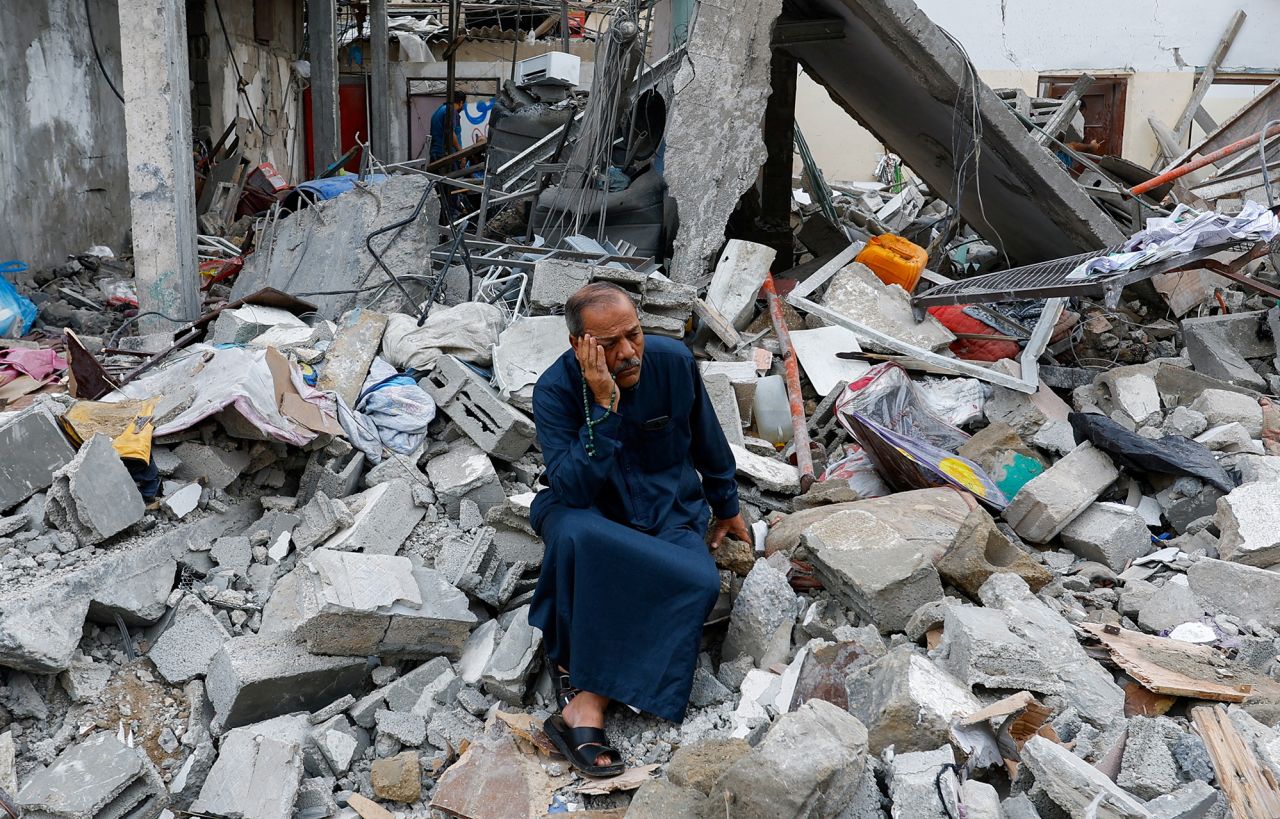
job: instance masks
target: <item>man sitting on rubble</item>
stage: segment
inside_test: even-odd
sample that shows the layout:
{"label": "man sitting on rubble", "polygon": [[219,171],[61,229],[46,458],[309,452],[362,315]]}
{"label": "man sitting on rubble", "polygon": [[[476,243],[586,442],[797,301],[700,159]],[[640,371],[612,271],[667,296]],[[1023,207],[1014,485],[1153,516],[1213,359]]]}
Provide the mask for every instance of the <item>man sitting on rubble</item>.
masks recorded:
{"label": "man sitting on rubble", "polygon": [[690,351],[676,340],[643,335],[635,306],[626,291],[609,283],[592,283],[575,292],[564,307],[572,347],[538,379],[533,398],[535,421],[550,488],[540,492],[532,505],[531,522],[545,542],[545,555],[529,621],[542,630],[561,711],[543,724],[548,735],[575,767],[593,776],[611,776],[623,772],[623,757],[608,744],[603,730],[606,707],[614,700],[676,723],[684,717],[698,655],[702,627],[719,594],[719,575],[705,540],[712,512],[716,518],[709,546],[713,550],[726,535],[750,540],[739,510],[734,458]]}

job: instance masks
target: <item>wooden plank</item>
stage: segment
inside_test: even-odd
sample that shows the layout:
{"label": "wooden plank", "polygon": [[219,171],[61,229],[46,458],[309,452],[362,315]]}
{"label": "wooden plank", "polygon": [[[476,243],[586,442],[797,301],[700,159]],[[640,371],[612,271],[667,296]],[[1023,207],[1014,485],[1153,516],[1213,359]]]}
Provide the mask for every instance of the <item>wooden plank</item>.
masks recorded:
{"label": "wooden plank", "polygon": [[1257,757],[1232,724],[1224,707],[1219,705],[1201,704],[1189,709],[1196,731],[1204,742],[1213,764],[1219,782],[1234,817],[1280,817],[1280,787],[1271,771],[1259,763]]}
{"label": "wooden plank", "polygon": [[695,298],[692,305],[694,314],[704,321],[708,327],[726,346],[730,350],[734,350],[742,345],[742,338],[735,328],[730,324],[720,312],[700,298]]}
{"label": "wooden plank", "polygon": [[1194,121],[1206,135],[1213,132],[1218,128],[1218,124],[1208,112],[1204,109],[1203,105],[1198,105],[1194,115]]}
{"label": "wooden plank", "polygon": [[[1113,634],[1104,625],[1084,623],[1081,628],[1096,637],[1109,651],[1114,662],[1147,689],[1155,693],[1226,702],[1243,702],[1253,691],[1253,685],[1218,682],[1218,668],[1224,661],[1216,650],[1211,647],[1151,636],[1122,629]],[[1194,676],[1186,671],[1203,669],[1203,673]]]}
{"label": "wooden plank", "polygon": [[1196,145],[1186,150],[1166,164],[1162,171],[1179,166],[1195,156],[1208,154],[1232,143],[1258,133],[1266,121],[1280,115],[1280,79],[1277,79],[1262,92],[1221,124],[1218,129]]}
{"label": "wooden plank", "polygon": [[1079,77],[1068,92],[1061,100],[1060,106],[1052,115],[1042,130],[1034,133],[1033,138],[1037,142],[1042,144],[1050,138],[1056,138],[1067,126],[1078,111],[1080,100],[1083,95],[1094,82],[1094,78],[1086,73]]}
{"label": "wooden plank", "polygon": [[1210,60],[1207,64],[1193,90],[1191,96],[1175,124],[1173,131],[1175,142],[1180,145],[1187,137],[1196,111],[1201,105],[1216,76],[1216,72],[1225,59],[1247,15],[1239,8],[1232,17]]}

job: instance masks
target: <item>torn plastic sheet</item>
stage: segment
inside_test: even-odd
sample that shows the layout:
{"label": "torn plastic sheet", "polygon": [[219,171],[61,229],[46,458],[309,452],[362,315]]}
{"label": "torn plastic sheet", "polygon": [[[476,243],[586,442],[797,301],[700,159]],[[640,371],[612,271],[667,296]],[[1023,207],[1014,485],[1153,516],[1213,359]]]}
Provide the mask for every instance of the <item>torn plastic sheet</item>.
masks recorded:
{"label": "torn plastic sheet", "polygon": [[[935,405],[900,365],[892,362],[874,366],[864,377],[849,384],[842,395],[837,399],[835,411],[840,422],[850,433],[855,434],[848,420],[855,414],[861,414],[873,420],[878,424],[911,439],[921,439],[936,447],[954,452],[969,439],[968,435],[954,426],[935,410]],[[938,403],[954,403],[937,391]],[[948,406],[943,409],[949,413],[952,408]],[[964,400],[958,392],[956,398]],[[959,411],[961,418],[966,413]]]}
{"label": "torn plastic sheet", "polygon": [[417,383],[411,375],[403,375],[380,357],[375,358],[356,404],[356,410],[370,420],[376,428],[381,444],[393,452],[407,455],[416,450],[426,436],[428,427],[436,414],[436,403]]}
{"label": "torn plastic sheet", "polygon": [[[197,343],[177,354],[168,366],[126,385],[102,398],[106,402],[157,397],[155,436],[162,436],[180,432],[216,416],[230,434],[239,437],[275,440],[301,447],[315,439],[318,434],[283,412],[276,403],[276,385],[267,361],[268,348],[215,347]],[[318,408],[325,416],[336,417],[333,399],[307,385],[296,365],[290,364],[290,379],[294,388],[305,402]]]}

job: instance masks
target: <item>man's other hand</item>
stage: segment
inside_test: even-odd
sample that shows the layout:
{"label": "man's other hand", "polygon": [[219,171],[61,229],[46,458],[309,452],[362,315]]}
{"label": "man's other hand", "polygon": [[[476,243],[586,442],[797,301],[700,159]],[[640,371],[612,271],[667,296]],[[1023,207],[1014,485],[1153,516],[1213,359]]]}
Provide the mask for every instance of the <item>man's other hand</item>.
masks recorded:
{"label": "man's other hand", "polygon": [[710,549],[715,550],[727,535],[751,545],[754,541],[740,513],[732,518],[716,521],[709,544]]}

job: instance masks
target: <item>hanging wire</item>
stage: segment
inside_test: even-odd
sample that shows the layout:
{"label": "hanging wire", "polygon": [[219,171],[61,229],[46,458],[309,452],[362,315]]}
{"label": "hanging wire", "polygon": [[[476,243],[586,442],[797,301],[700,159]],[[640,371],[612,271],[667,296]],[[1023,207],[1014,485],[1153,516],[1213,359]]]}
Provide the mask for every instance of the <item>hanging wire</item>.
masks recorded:
{"label": "hanging wire", "polygon": [[107,71],[101,56],[96,40],[93,23],[90,10],[89,0],[84,0],[84,7],[86,19],[86,23],[95,59],[106,82],[115,96],[122,104],[125,102],[123,97]]}
{"label": "hanging wire", "polygon": [[[243,97],[254,124],[262,134],[268,137],[275,137],[275,132],[264,127],[260,122],[252,103],[247,94],[247,85],[240,70],[231,42],[221,9],[219,0],[214,0],[214,8],[222,32],[223,38],[228,54],[228,59],[237,77],[237,88],[239,96]],[[264,94],[264,107],[266,102]]]}

